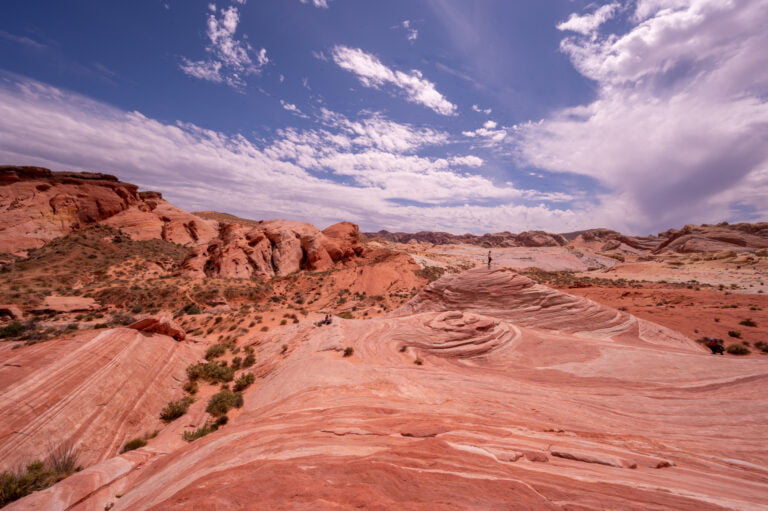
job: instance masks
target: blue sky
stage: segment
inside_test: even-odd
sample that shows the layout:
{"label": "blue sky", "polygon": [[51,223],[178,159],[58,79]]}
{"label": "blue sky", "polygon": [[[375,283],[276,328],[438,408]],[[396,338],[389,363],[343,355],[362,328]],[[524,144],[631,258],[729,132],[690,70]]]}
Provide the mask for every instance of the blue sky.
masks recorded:
{"label": "blue sky", "polygon": [[511,2],[499,0],[221,0],[138,0],[133,2],[9,0],[0,21],[0,162],[14,164],[39,164],[58,170],[99,170],[163,193],[172,203],[189,210],[218,210],[252,218],[291,218],[324,226],[342,220],[357,222],[365,230],[439,230],[476,233],[538,229],[560,232],[604,226],[640,235],[688,223],[767,219],[768,206],[768,35],[768,3],[764,0],[672,0]]}

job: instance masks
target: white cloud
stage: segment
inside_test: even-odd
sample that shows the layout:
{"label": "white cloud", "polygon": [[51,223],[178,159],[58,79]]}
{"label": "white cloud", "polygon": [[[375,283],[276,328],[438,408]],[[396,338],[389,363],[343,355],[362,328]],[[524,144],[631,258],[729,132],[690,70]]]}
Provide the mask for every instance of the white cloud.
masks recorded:
{"label": "white cloud", "polygon": [[600,7],[590,14],[583,15],[571,14],[568,20],[557,25],[557,28],[562,31],[571,31],[586,35],[594,33],[599,27],[614,16],[620,7],[619,2],[614,2]]}
{"label": "white cloud", "polygon": [[483,109],[478,106],[479,105],[473,104],[471,108],[472,108],[472,110],[479,113],[483,113],[487,115],[489,115],[492,113],[492,109],[490,108]]}
{"label": "white cloud", "polygon": [[402,22],[402,26],[406,31],[408,41],[412,42],[418,39],[419,33],[417,29],[413,28],[411,20],[405,20]]}
{"label": "white cloud", "polygon": [[508,128],[498,128],[498,123],[492,120],[487,120],[482,127],[475,130],[461,132],[463,135],[470,138],[482,139],[484,146],[493,146],[499,144],[507,138],[508,134]]}
{"label": "white cloud", "polygon": [[[395,152],[413,150],[396,139],[386,140],[387,131],[398,127],[378,115],[355,121],[328,112],[328,130],[283,130],[267,145],[254,143],[241,135],[229,136],[186,123],[167,124],[134,112],[124,111],[32,80],[0,77],[0,160],[10,164],[38,164],[58,170],[97,170],[118,175],[121,179],[163,192],[169,200],[188,210],[221,210],[251,218],[285,218],[311,221],[321,227],[340,220],[359,222],[364,229],[438,230],[482,232],[515,229],[575,230],[588,218],[588,213],[563,211],[542,205],[528,206],[518,202],[554,198],[534,191],[520,190],[507,183],[498,184],[469,171],[485,164],[473,154],[439,158]],[[442,144],[444,136],[430,129],[405,126],[421,144]],[[430,208],[403,204],[431,204]]]}
{"label": "white cloud", "polygon": [[457,107],[436,90],[433,83],[425,79],[420,71],[414,70],[407,73],[391,69],[383,64],[378,58],[360,49],[351,48],[344,46],[335,46],[332,52],[332,58],[338,66],[357,75],[360,82],[366,87],[377,89],[386,84],[390,84],[403,90],[407,100],[427,107],[442,115],[456,115]]}
{"label": "white cloud", "polygon": [[286,110],[293,113],[299,117],[307,119],[309,117],[305,114],[294,104],[289,103],[281,99],[280,102],[281,106]]}
{"label": "white cloud", "polygon": [[601,37],[568,37],[561,46],[580,72],[598,83],[598,99],[587,105],[560,111],[542,123],[525,125],[514,130],[522,162],[549,170],[587,175],[608,189],[601,206],[606,210],[625,211],[632,230],[643,232],[686,223],[746,218],[744,211],[753,211],[751,218],[764,219],[768,216],[768,73],[768,33],[763,25],[768,16],[768,2],[761,0],[639,0],[632,18],[635,22],[626,33]]}
{"label": "white cloud", "polygon": [[321,8],[325,8],[327,9],[329,7],[328,2],[328,0],[300,0],[302,4],[308,4],[310,3],[316,7]]}
{"label": "white cloud", "polygon": [[209,40],[206,51],[209,55],[209,59],[193,60],[183,57],[179,68],[187,74],[193,77],[217,83],[225,83],[236,88],[240,88],[245,85],[245,77],[259,72],[269,61],[264,47],[255,53],[255,62],[250,55],[255,51],[247,41],[235,39],[235,35],[239,22],[239,11],[234,5],[220,10],[217,18],[216,4],[209,4],[208,9],[212,11],[208,16],[206,33]]}

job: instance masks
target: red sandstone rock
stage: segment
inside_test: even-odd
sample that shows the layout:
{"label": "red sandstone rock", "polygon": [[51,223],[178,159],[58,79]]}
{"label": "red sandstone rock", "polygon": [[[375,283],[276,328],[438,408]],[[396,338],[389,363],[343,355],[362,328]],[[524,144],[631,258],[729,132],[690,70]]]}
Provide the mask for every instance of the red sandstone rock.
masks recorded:
{"label": "red sandstone rock", "polygon": [[178,209],[163,201],[159,193],[139,192],[137,186],[119,181],[114,176],[96,173],[53,172],[39,167],[22,167],[0,166],[0,252],[23,255],[27,249],[40,247],[46,242],[94,223],[101,222],[124,230],[135,239],[160,239],[185,244],[204,243],[216,235],[215,222],[210,222]]}
{"label": "red sandstone rock", "polygon": [[[123,444],[129,440],[162,427],[158,414],[168,401],[181,397],[186,366],[198,360],[204,347],[175,341],[167,336],[156,336],[150,339],[136,330],[120,328],[87,332],[72,338],[59,339],[11,350],[9,346],[0,347],[0,426],[0,470],[11,469],[46,457],[49,447],[71,442],[80,450],[79,463],[85,467],[117,455]],[[45,505],[35,509],[52,509]]]}
{"label": "red sandstone rock", "polygon": [[23,312],[18,306],[14,305],[0,305],[0,316],[10,317],[12,319],[21,319],[23,316]]}
{"label": "red sandstone rock", "polygon": [[170,314],[165,313],[145,318],[134,323],[128,326],[128,328],[144,332],[149,332],[158,333],[172,338],[178,341],[186,339],[186,333],[172,318]]}
{"label": "red sandstone rock", "polygon": [[277,275],[283,276],[301,270],[324,270],[351,260],[364,252],[358,241],[359,231],[355,224],[344,223],[331,226],[324,233],[308,223],[277,220],[259,222],[257,227],[246,227],[238,223],[226,224],[222,226],[218,237],[206,245],[196,248],[183,264],[183,275],[200,278],[207,276],[247,279],[255,275],[266,277]]}
{"label": "red sandstone rock", "polygon": [[74,296],[46,296],[42,304],[34,308],[32,312],[55,312],[60,313],[85,312],[98,310],[102,307],[93,298]]}

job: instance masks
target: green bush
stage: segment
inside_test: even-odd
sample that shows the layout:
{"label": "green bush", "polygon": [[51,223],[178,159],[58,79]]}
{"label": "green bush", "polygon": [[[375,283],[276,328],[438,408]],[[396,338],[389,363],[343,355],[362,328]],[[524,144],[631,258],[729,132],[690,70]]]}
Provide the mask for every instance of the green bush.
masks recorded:
{"label": "green bush", "polygon": [[160,417],[164,422],[170,422],[184,415],[193,401],[193,398],[187,396],[179,400],[169,402],[161,412]]}
{"label": "green bush", "polygon": [[241,393],[234,393],[228,390],[224,390],[213,395],[210,399],[206,409],[206,412],[216,417],[224,415],[232,408],[239,408],[243,406],[243,398]]}
{"label": "green bush", "polygon": [[205,359],[210,361],[211,360],[219,357],[225,354],[227,347],[222,344],[217,344],[209,347],[206,352]]}
{"label": "green bush", "polygon": [[235,380],[234,387],[234,392],[239,392],[245,389],[255,382],[255,378],[253,373],[248,372],[243,374]]}
{"label": "green bush", "polygon": [[234,369],[227,366],[225,362],[222,361],[218,363],[213,362],[204,363],[192,365],[187,368],[187,374],[190,380],[194,381],[200,379],[207,381],[210,383],[225,382],[231,382],[234,378]]}
{"label": "green bush", "polygon": [[147,440],[140,438],[135,438],[127,442],[123,447],[120,452],[123,453],[143,447],[147,445]]}
{"label": "green bush", "polygon": [[192,381],[190,380],[185,383],[183,387],[183,390],[189,394],[193,395],[197,393],[199,389],[197,382],[198,381]]}
{"label": "green bush", "polygon": [[255,357],[253,353],[249,353],[243,361],[242,363],[242,367],[244,368],[248,368],[254,365],[255,363]]}
{"label": "green bush", "polygon": [[729,354],[740,355],[745,355],[751,353],[748,347],[742,343],[736,343],[728,346],[726,350]]}
{"label": "green bush", "polygon": [[182,437],[185,441],[190,442],[207,435],[217,430],[218,426],[214,423],[209,422],[207,421],[204,425],[196,430],[192,431],[187,431],[183,432]]}
{"label": "green bush", "polygon": [[64,479],[82,468],[78,466],[78,450],[70,444],[64,444],[56,448],[50,447],[47,462],[35,461],[27,465],[25,469],[19,469],[15,471],[6,471],[0,472],[0,508],[31,493],[45,489]]}
{"label": "green bush", "polygon": [[17,321],[13,321],[4,327],[0,329],[0,338],[18,337],[24,332],[26,328],[21,322]]}
{"label": "green bush", "polygon": [[190,315],[196,315],[201,313],[201,311],[198,305],[193,303],[189,304],[183,308],[183,313]]}

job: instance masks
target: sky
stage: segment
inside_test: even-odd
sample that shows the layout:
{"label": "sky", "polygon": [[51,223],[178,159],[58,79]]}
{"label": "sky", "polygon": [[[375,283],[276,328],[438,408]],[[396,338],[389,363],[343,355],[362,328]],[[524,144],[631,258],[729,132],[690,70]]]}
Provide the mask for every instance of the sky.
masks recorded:
{"label": "sky", "polygon": [[357,222],[363,231],[519,232],[536,229],[559,233],[604,226],[630,234],[652,234],[688,223],[768,221],[768,0],[530,0],[134,0],[130,2],[95,0],[5,0],[0,25],[0,164],[38,165],[57,170],[105,172],[157,192],[186,211],[215,210],[253,219],[281,218],[311,222],[321,228],[339,221]]}

